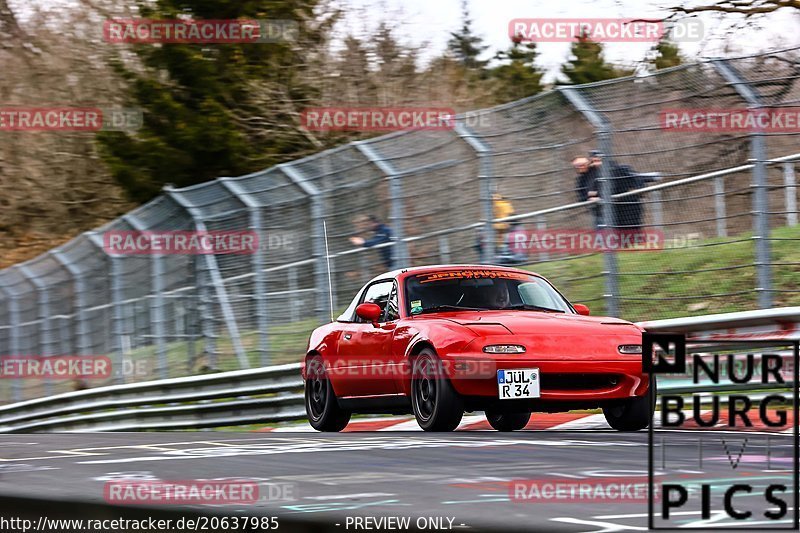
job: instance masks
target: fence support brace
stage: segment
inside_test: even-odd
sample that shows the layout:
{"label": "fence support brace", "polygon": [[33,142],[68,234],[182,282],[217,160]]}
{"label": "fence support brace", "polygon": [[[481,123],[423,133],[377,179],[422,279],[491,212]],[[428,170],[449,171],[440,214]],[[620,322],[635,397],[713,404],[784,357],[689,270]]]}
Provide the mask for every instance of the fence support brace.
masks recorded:
{"label": "fence support brace", "polygon": [[255,200],[234,180],[230,178],[219,178],[219,182],[224,187],[247,207],[249,215],[251,230],[257,234],[259,242],[257,248],[252,256],[252,266],[254,279],[253,288],[256,310],[256,320],[258,339],[258,348],[260,364],[266,367],[270,362],[269,351],[267,290],[265,279],[263,253],[263,248],[264,233],[259,203]]}
{"label": "fence support brace", "polygon": [[308,196],[311,198],[312,218],[314,222],[313,254],[316,259],[315,266],[316,305],[315,313],[320,323],[328,323],[330,319],[330,308],[331,304],[329,296],[325,239],[323,227],[326,210],[323,196],[319,189],[304,176],[297,168],[287,164],[280,164],[276,166]]}
{"label": "fence support brace", "polygon": [[[233,310],[231,306],[217,262],[215,254],[202,254],[207,267],[214,287],[234,351],[236,355],[241,369],[250,368],[249,361],[244,350]],[[192,218],[196,231],[203,233],[208,231],[205,224],[195,208],[191,207],[183,197],[181,193],[166,186],[164,192],[187,212]]]}

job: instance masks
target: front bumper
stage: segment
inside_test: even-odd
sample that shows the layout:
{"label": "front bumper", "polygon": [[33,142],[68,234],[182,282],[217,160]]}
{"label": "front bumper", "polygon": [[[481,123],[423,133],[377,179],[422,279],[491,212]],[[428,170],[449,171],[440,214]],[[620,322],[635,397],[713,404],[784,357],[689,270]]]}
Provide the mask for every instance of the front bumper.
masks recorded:
{"label": "front bumper", "polygon": [[649,384],[648,376],[642,373],[641,358],[631,357],[627,360],[620,359],[600,360],[570,360],[544,361],[521,357],[504,357],[500,358],[470,357],[459,355],[445,358],[448,364],[443,366],[454,388],[460,395],[491,398],[498,398],[497,371],[503,369],[538,368],[540,372],[540,389],[542,401],[562,401],[569,402],[585,400],[591,402],[622,399],[646,395]]}

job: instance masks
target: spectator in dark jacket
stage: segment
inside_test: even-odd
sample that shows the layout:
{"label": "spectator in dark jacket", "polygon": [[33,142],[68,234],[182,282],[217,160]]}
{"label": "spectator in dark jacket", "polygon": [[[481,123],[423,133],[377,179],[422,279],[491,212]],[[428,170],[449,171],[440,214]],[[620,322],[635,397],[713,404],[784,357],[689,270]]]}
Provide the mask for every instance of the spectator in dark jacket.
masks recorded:
{"label": "spectator in dark jacket", "polygon": [[[358,236],[349,237],[350,242],[356,246],[371,247],[392,241],[392,232],[390,228],[374,215],[357,217],[354,222],[357,229],[360,233],[368,232],[372,234],[369,238]],[[387,246],[379,249],[382,261],[387,270],[393,269],[393,246]]]}
{"label": "spectator in dark jacket", "polygon": [[[627,231],[638,231],[641,227],[643,219],[643,209],[641,197],[637,195],[631,195],[613,201],[613,227]],[[645,185],[638,175],[631,167],[610,161],[611,194],[616,195],[640,188]],[[590,167],[595,170],[595,175],[599,178],[603,161],[600,152],[594,151],[590,153]]]}
{"label": "spectator in dark jacket", "polygon": [[594,203],[591,207],[591,211],[595,227],[599,227],[602,222],[602,214],[598,202],[600,198],[599,191],[599,166],[592,166],[588,157],[576,157],[572,163],[577,173],[576,186],[577,199],[581,202],[590,201]]}

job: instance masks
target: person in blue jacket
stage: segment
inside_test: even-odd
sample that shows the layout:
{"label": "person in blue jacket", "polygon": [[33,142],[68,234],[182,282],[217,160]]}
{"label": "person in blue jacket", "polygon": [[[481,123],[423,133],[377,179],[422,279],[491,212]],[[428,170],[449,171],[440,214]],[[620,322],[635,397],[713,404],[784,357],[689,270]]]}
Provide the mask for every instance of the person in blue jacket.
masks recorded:
{"label": "person in blue jacket", "polygon": [[[384,223],[375,215],[369,215],[360,217],[356,219],[356,227],[360,230],[363,228],[373,235],[367,238],[359,236],[355,236],[348,238],[354,246],[372,247],[392,241],[392,232],[390,227]],[[393,266],[393,246],[388,246],[378,249],[383,263],[387,270],[392,270]]]}

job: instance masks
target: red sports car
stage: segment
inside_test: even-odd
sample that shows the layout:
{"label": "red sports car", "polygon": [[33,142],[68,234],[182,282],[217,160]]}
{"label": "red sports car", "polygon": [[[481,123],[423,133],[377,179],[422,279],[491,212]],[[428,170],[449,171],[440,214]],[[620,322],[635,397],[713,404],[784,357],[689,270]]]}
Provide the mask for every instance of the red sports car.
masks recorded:
{"label": "red sports car", "polygon": [[634,324],[616,318],[590,317],[587,306],[569,303],[545,278],[527,271],[507,267],[466,265],[409,268],[383,274],[366,283],[336,322],[319,327],[311,335],[303,369],[306,408],[310,424],[319,431],[339,431],[346,427],[353,413],[413,413],[422,429],[429,431],[454,431],[466,411],[484,411],[491,426],[501,432],[525,428],[533,412],[554,412],[601,407],[610,426],[623,432],[646,428],[652,418],[653,405],[648,376],[642,372],[641,349],[642,330]]}

